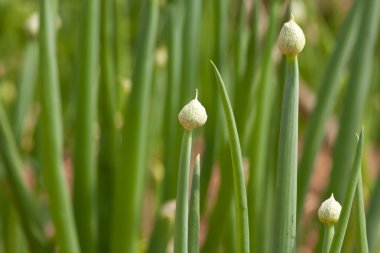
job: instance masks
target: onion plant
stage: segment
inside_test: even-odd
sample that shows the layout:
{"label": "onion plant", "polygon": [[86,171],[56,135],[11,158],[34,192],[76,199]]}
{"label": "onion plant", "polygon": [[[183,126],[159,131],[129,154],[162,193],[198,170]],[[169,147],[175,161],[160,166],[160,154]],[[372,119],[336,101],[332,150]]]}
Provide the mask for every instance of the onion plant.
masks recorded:
{"label": "onion plant", "polygon": [[274,224],[274,246],[273,250],[276,252],[294,252],[296,247],[295,243],[296,223],[296,202],[297,186],[296,182],[297,174],[297,154],[298,132],[298,111],[299,89],[299,82],[298,63],[297,56],[302,50],[305,45],[305,37],[302,30],[295,22],[293,15],[290,21],[284,24],[278,39],[278,46],[280,50],[287,58],[287,66],[282,108],[278,157],[278,162],[276,184],[276,204],[275,208],[283,212],[276,212]]}
{"label": "onion plant", "polygon": [[[15,0],[0,2],[0,252],[21,253],[93,253],[100,252],[123,253],[209,253],[232,252],[242,253],[349,252],[378,252],[380,231],[380,178],[374,164],[378,157],[380,114],[378,81],[380,61],[378,34],[380,6],[379,0],[354,0],[351,6],[339,2],[319,4],[299,1],[199,0],[127,0],[39,1],[38,5]],[[366,125],[366,140],[362,129],[357,143],[355,133],[360,125]],[[191,99],[195,87],[199,87],[202,96]],[[322,223],[319,237],[314,236],[318,230],[318,217]],[[27,18],[26,35],[19,36]],[[315,203],[322,202],[318,211]],[[181,110],[180,105],[190,100]]]}
{"label": "onion plant", "polygon": [[[199,222],[199,217],[197,218],[199,214],[199,200],[196,196],[198,190],[193,188],[191,196],[191,216],[189,221],[189,202],[188,198],[189,188],[189,180],[190,164],[192,141],[192,130],[201,126],[204,125],[207,119],[207,115],[205,110],[198,100],[198,91],[196,91],[196,97],[185,106],[179,113],[178,118],[184,130],[182,141],[180,161],[178,177],[176,213],[174,245],[174,251],[180,253],[195,252],[198,246],[197,234],[195,230],[199,231],[197,223]],[[198,156],[196,167],[195,180],[199,180],[199,158]],[[197,245],[189,245],[189,238],[191,243],[197,243]],[[189,223],[191,226],[191,232],[189,235]],[[197,181],[193,186],[197,187]]]}

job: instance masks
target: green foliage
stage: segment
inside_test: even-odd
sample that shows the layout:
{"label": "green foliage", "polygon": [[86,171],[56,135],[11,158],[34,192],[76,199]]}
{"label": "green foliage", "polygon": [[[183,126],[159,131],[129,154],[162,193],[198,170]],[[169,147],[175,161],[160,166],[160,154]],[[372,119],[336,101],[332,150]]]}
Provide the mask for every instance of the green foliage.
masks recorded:
{"label": "green foliage", "polygon": [[[155,0],[8,1],[0,0],[0,252],[144,253],[191,252],[217,253],[224,252],[252,253],[271,252],[377,252],[380,233],[380,175],[378,166],[379,134],[380,90],[378,86],[380,59],[378,38],[380,5],[379,0],[356,0],[350,5],[345,1],[283,1],[217,0],[213,1]],[[286,22],[292,12],[306,37],[306,47],[299,57],[280,57],[276,42],[282,20]],[[180,106],[191,98],[196,86],[200,91],[200,100],[207,110],[207,125],[199,130],[184,133],[178,121]],[[322,229],[318,238],[314,237],[319,225],[315,208],[325,192],[332,193],[345,204],[338,224]],[[366,139],[355,142],[355,133],[362,124],[366,126]],[[192,187],[189,182],[193,164]],[[210,71],[209,59],[215,62]],[[192,154],[201,154],[195,160]]]}

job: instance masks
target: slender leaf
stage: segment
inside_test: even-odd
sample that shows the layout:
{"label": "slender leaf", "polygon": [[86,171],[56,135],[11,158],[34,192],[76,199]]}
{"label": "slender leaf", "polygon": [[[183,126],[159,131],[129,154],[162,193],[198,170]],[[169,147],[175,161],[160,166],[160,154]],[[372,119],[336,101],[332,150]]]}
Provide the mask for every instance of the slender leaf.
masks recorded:
{"label": "slender leaf", "polygon": [[[362,129],[360,135],[359,140],[356,151],[355,158],[351,172],[349,176],[349,183],[347,191],[345,196],[341,214],[338,222],[336,226],[336,230],[334,238],[332,242],[330,252],[333,253],[339,253],[341,250],[349,219],[351,210],[360,173],[361,173],[361,164],[363,147],[363,143],[364,129]],[[353,135],[352,138],[355,139]]]}
{"label": "slender leaf", "polygon": [[249,247],[249,228],[247,200],[244,176],[242,157],[241,153],[241,149],[236,125],[232,109],[227,93],[224,83],[217,68],[211,60],[211,63],[213,66],[219,89],[220,95],[222,101],[225,117],[227,123],[227,127],[230,144],[232,162],[233,168],[234,188],[236,212],[237,226],[237,251],[243,253],[243,252],[247,253],[250,252]]}

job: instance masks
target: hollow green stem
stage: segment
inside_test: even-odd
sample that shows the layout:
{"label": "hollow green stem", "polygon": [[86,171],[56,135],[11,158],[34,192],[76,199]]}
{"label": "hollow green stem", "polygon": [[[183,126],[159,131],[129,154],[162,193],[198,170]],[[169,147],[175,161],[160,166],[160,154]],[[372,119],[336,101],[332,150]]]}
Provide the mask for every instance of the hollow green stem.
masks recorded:
{"label": "hollow green stem", "polygon": [[73,192],[73,197],[74,211],[81,251],[90,253],[95,252],[95,233],[96,225],[95,212],[92,211],[95,204],[96,166],[95,159],[95,140],[94,131],[97,108],[97,94],[98,84],[96,72],[98,67],[99,15],[99,0],[85,0],[82,4],[83,24],[82,28],[83,36],[81,40],[81,61],[79,73],[78,96],[76,123],[76,128],[73,150],[74,179]]}
{"label": "hollow green stem", "polygon": [[115,85],[115,81],[112,57],[111,42],[111,31],[110,9],[112,2],[105,0],[101,0],[101,5],[100,40],[100,78],[98,98],[99,124],[101,135],[100,133],[97,173],[98,197],[98,238],[99,252],[108,252],[109,248],[111,225],[108,218],[112,216],[113,198],[113,190],[111,186],[114,181],[116,162],[115,156],[116,148],[116,131],[114,121],[114,117],[116,109]]}
{"label": "hollow green stem", "polygon": [[275,213],[274,230],[274,252],[295,252],[296,218],[297,170],[298,124],[298,110],[299,88],[298,64],[296,56],[292,58],[288,57],[286,75],[282,108],[278,157],[278,161],[276,183],[276,205],[275,210],[282,210]]}
{"label": "hollow green stem", "polygon": [[188,253],[188,218],[189,206],[188,202],[189,182],[189,175],[191,154],[192,138],[192,131],[185,130],[183,135],[182,142],[180,159],[178,179],[177,194],[176,214],[175,223],[174,248],[174,252],[179,253]]}
{"label": "hollow green stem", "polygon": [[322,253],[329,253],[329,252],[334,235],[334,225],[325,224],[324,227],[324,237],[323,244]]}
{"label": "hollow green stem", "polygon": [[237,226],[237,252],[244,253],[250,253],[249,236],[249,228],[248,213],[247,200],[244,176],[243,165],[240,144],[236,124],[231,106],[223,80],[217,68],[212,61],[211,61],[217,81],[219,92],[222,102],[227,125],[233,169],[234,188]]}
{"label": "hollow green stem", "polygon": [[59,247],[63,253],[76,253],[80,252],[75,226],[73,213],[70,205],[67,186],[65,180],[62,158],[63,149],[62,130],[61,109],[59,91],[58,71],[56,59],[55,32],[55,14],[51,0],[40,0],[40,67],[41,83],[40,92],[41,114],[41,128],[43,135],[41,139],[42,151],[42,161],[44,180],[46,186],[49,199],[49,205],[51,213]]}
{"label": "hollow green stem", "polygon": [[[336,231],[331,246],[330,253],[337,253],[341,252],[342,245],[343,245],[344,238],[349,219],[353,201],[360,173],[361,167],[361,163],[363,148],[363,141],[364,129],[362,129],[360,134],[359,141],[357,145],[355,158],[349,179],[350,179],[347,191],[345,196],[341,214],[339,218],[339,222],[337,224]],[[351,137],[354,138],[354,136]]]}
{"label": "hollow green stem", "polygon": [[192,181],[192,185],[190,198],[189,217],[188,225],[189,229],[188,242],[188,253],[199,253],[199,247],[200,225],[200,212],[199,208],[200,202],[200,196],[199,192],[200,188],[200,155],[198,154],[196,158],[195,164]]}

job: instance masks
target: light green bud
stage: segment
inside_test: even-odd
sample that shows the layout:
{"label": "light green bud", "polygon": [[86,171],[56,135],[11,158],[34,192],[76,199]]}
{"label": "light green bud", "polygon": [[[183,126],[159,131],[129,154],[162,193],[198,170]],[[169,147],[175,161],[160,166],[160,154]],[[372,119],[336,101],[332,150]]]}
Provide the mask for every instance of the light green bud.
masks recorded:
{"label": "light green bud", "polygon": [[191,131],[192,129],[200,127],[204,125],[207,120],[207,114],[205,109],[199,101],[198,102],[197,95],[197,90],[195,99],[191,100],[188,104],[183,107],[178,116],[179,121],[180,123],[186,130]]}
{"label": "light green bud", "polygon": [[318,215],[321,222],[325,224],[332,225],[336,224],[338,222],[342,207],[341,206],[335,199],[332,193],[331,197],[323,202],[318,211]]}
{"label": "light green bud", "polygon": [[305,45],[305,36],[302,30],[296,23],[292,14],[290,21],[286,22],[283,26],[280,32],[280,34],[278,40],[278,47],[283,54],[289,57],[293,57],[299,54],[303,49]]}

